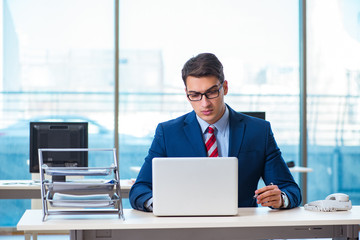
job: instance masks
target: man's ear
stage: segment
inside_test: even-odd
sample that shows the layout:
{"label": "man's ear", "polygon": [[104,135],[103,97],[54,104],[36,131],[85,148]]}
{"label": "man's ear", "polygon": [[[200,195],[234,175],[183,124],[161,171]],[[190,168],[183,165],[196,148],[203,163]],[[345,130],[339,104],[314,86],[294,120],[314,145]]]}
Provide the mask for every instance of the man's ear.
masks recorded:
{"label": "man's ear", "polygon": [[227,95],[228,91],[228,84],[227,80],[224,80],[223,84],[224,94],[225,95]]}

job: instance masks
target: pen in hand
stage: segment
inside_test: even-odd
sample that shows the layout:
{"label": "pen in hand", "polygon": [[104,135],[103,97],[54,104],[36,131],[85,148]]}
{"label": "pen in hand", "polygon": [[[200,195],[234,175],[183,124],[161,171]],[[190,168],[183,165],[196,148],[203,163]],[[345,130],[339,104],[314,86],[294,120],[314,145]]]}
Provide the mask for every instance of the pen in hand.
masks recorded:
{"label": "pen in hand", "polygon": [[[256,194],[252,197],[255,199],[260,195],[258,194]],[[272,181],[268,186],[273,185]]]}

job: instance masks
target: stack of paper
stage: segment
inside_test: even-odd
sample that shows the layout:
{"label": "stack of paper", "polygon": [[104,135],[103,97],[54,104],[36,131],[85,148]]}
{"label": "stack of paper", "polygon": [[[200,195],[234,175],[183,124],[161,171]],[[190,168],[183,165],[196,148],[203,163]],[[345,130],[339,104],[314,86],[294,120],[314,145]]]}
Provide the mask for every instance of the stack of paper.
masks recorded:
{"label": "stack of paper", "polygon": [[109,207],[114,205],[114,201],[112,200],[108,194],[104,194],[82,195],[74,195],[58,193],[55,193],[52,199],[48,199],[52,206],[57,207],[75,207],[79,208],[100,207]]}

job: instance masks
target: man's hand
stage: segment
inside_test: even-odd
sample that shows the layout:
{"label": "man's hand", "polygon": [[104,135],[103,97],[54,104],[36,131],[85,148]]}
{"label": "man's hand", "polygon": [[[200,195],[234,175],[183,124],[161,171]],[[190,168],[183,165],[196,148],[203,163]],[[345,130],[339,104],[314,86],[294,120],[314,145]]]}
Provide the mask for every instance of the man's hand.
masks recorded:
{"label": "man's hand", "polygon": [[283,201],[281,195],[281,191],[278,187],[277,185],[272,185],[272,184],[256,190],[255,193],[255,194],[257,201],[258,204],[261,204],[261,206],[264,206],[276,208],[281,208],[283,204]]}

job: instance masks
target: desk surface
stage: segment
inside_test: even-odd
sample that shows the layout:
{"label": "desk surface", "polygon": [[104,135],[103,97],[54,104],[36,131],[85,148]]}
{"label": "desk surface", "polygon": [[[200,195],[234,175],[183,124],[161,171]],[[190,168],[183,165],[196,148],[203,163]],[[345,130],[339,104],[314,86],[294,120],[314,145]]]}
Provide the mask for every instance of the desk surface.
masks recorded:
{"label": "desk surface", "polygon": [[295,167],[289,168],[290,172],[296,172],[305,173],[312,172],[313,170],[312,168],[297,166],[293,166]]}
{"label": "desk surface", "polygon": [[352,210],[348,211],[330,212],[314,212],[305,210],[301,207],[289,210],[274,210],[262,207],[256,208],[239,208],[238,216],[218,217],[156,217],[152,214],[131,209],[124,209],[125,221],[121,220],[115,215],[70,215],[66,216],[62,215],[50,215],[45,222],[42,222],[42,210],[27,210],[22,217],[17,225],[17,229],[21,231],[37,231],[60,230],[122,229],[156,229],[183,228],[197,228],[260,227],[289,226],[296,226],[333,225],[360,225],[360,206],[353,206]]}
{"label": "desk surface", "polygon": [[[0,180],[0,189],[8,189],[6,190],[15,189],[23,190],[30,189],[40,189],[40,181],[28,180]],[[120,185],[122,189],[130,189],[133,183],[133,181],[132,180],[124,179],[122,180],[120,180]]]}
{"label": "desk surface", "polygon": [[[29,180],[0,180],[0,199],[34,199],[41,198],[40,183],[39,181]],[[133,180],[123,179],[125,180],[120,180],[120,184],[122,197],[127,198],[131,187],[133,183]]]}
{"label": "desk surface", "polygon": [[3,190],[11,190],[16,189],[21,190],[36,189],[40,189],[40,183],[39,181],[29,180],[0,180],[0,189]]}

